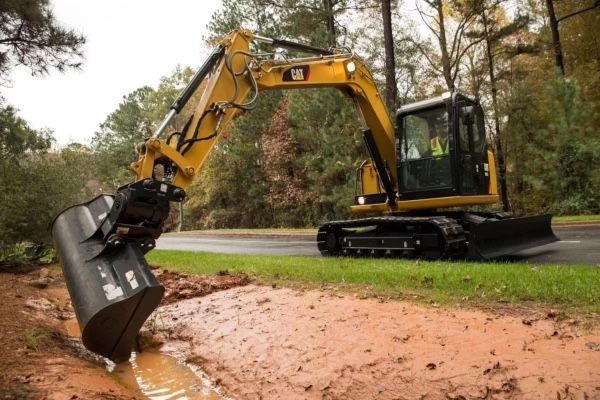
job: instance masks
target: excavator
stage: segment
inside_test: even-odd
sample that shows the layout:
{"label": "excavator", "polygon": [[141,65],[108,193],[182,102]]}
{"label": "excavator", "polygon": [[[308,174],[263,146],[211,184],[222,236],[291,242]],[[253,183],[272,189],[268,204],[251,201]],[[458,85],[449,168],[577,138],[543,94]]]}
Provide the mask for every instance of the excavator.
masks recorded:
{"label": "excavator", "polygon": [[[150,270],[143,255],[155,247],[172,202],[182,202],[186,196],[185,189],[191,185],[220,135],[231,120],[255,107],[261,92],[265,90],[334,87],[345,93],[354,103],[363,126],[363,138],[370,157],[356,171],[356,192],[351,212],[363,218],[328,222],[320,226],[316,239],[318,248],[324,256],[353,256],[491,259],[557,240],[551,229],[550,215],[516,218],[506,212],[466,211],[468,206],[482,206],[499,203],[494,153],[487,146],[482,108],[475,100],[456,92],[403,106],[397,111],[395,125],[378,91],[374,77],[359,57],[346,49],[325,49],[281,39],[266,38],[244,29],[236,29],[222,39],[179,96],[154,134],[138,147],[139,157],[130,167],[136,176],[135,181],[119,188],[114,195],[103,194],[89,201],[63,210],[52,222],[51,231],[81,331],[83,344],[93,352],[116,361],[128,360],[140,328],[161,301],[164,290]],[[162,137],[192,98],[196,101],[194,110],[181,129]],[[297,51],[305,56],[292,58],[277,49]],[[251,51],[253,43],[273,51]]]}

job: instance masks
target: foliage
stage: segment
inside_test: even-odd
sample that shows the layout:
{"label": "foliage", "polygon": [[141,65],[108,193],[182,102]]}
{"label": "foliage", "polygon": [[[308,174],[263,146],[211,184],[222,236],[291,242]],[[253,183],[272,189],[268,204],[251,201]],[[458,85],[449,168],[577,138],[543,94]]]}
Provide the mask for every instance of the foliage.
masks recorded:
{"label": "foliage", "polygon": [[[503,110],[506,120],[510,187],[512,199],[517,211],[531,213],[550,211],[561,214],[595,212],[599,210],[598,193],[599,178],[598,141],[594,128],[600,123],[600,71],[598,67],[599,49],[594,43],[600,20],[600,13],[592,11],[577,15],[561,22],[561,39],[564,56],[566,76],[562,77],[555,69],[551,33],[547,21],[547,9],[539,4],[532,3],[524,9],[535,23],[527,34],[542,51],[530,56],[518,56],[511,61],[508,88]],[[570,2],[555,2],[555,11],[559,18],[591,5],[590,1],[578,0]]]}
{"label": "foliage", "polygon": [[[593,115],[591,107],[582,100],[579,89],[575,83],[557,75],[548,85],[546,89],[549,101],[543,111],[543,119],[545,123],[537,133],[537,139],[528,145],[529,153],[534,155],[530,162],[537,165],[535,176],[527,176],[526,180],[539,190],[547,193],[546,206],[550,211],[560,214],[593,213],[600,211],[600,175],[597,167],[600,163],[600,140],[593,129]],[[540,147],[542,152],[536,151]]]}
{"label": "foliage", "polygon": [[261,134],[269,124],[271,117],[281,98],[281,92],[263,93],[257,107],[250,113],[239,118],[227,128],[226,133],[221,136],[210,154],[193,186],[189,189],[189,199],[186,204],[186,227],[203,228],[244,227],[263,227],[272,225],[273,219],[271,211],[264,201],[267,191],[264,175],[260,163],[262,151],[260,146]]}
{"label": "foliage", "polygon": [[241,28],[251,29],[255,32],[268,37],[279,37],[280,35],[278,12],[274,9],[266,6],[266,0],[223,0],[222,8],[213,14],[207,28],[210,32],[208,38],[210,42],[214,42],[234,29]]}
{"label": "foliage", "polygon": [[110,114],[100,126],[100,130],[96,132],[92,140],[92,146],[96,159],[97,172],[100,179],[114,189],[130,181],[132,176],[127,171],[128,165],[136,159],[135,146],[151,135],[152,131],[153,121],[149,116],[151,108],[147,105],[147,99],[154,90],[147,86],[138,89],[123,97],[123,100],[117,109]]}
{"label": "foliage", "polygon": [[[49,131],[40,132],[33,130],[18,116],[12,107],[7,106],[0,110],[0,140],[3,156],[0,160],[0,189],[2,196],[0,211],[0,254],[3,260],[10,259],[16,251],[30,259],[38,259],[46,254],[46,247],[50,242],[48,227],[53,217],[62,209],[82,200],[87,192],[86,184],[90,178],[89,166],[91,155],[85,147],[72,146],[60,152],[51,151],[50,146],[53,140]],[[24,251],[17,246],[24,243],[30,243]]]}
{"label": "foliage", "polygon": [[85,42],[85,38],[73,30],[62,27],[55,19],[50,5],[49,0],[5,0],[0,3],[0,80],[7,81],[8,72],[16,65],[22,65],[30,69],[34,75],[47,73],[52,68],[62,71],[68,68],[79,68],[83,57],[82,47]]}
{"label": "foliage", "polygon": [[[306,211],[306,215],[314,214],[310,225],[314,226],[327,220],[346,218],[349,214],[349,207],[353,199],[355,187],[355,171],[366,155],[361,135],[358,117],[351,101],[336,89],[310,89],[290,92],[289,121],[291,134],[298,146],[297,153],[297,169],[305,174],[309,190],[318,197],[318,208]],[[312,203],[306,205],[312,207]]]}
{"label": "foliage", "polygon": [[263,132],[261,139],[261,147],[263,149],[261,165],[268,189],[264,200],[273,212],[273,226],[309,226],[314,219],[314,211],[317,206],[317,196],[307,190],[308,183],[304,171],[299,170],[299,166],[296,161],[298,154],[298,144],[290,132],[288,113],[288,96],[283,96],[272,118],[271,123]]}
{"label": "foliage", "polygon": [[7,105],[0,108],[0,158],[4,160],[15,160],[22,157],[25,154],[45,152],[49,149],[52,141],[50,132],[46,131],[39,132],[30,128],[25,120],[18,116],[18,112],[13,106]]}

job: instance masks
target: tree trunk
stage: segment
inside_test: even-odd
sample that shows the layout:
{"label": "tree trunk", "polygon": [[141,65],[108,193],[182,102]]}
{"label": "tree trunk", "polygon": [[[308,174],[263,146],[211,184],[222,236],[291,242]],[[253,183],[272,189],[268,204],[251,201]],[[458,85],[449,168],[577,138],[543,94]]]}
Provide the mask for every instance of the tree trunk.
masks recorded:
{"label": "tree trunk", "polygon": [[445,28],[444,21],[443,2],[440,0],[435,0],[435,7],[437,10],[438,15],[439,33],[439,43],[441,54],[441,58],[444,78],[446,82],[449,91],[454,91],[455,88],[454,81],[452,78],[452,74],[450,58],[448,52],[446,33]]}
{"label": "tree trunk", "polygon": [[484,9],[481,14],[484,31],[486,47],[486,53],[488,64],[488,70],[490,81],[492,97],[492,108],[493,108],[495,136],[494,142],[498,164],[498,178],[500,185],[500,194],[504,212],[505,211],[510,211],[510,203],[508,198],[508,194],[506,178],[506,165],[501,136],[501,130],[500,126],[497,93],[497,82],[495,74],[494,60],[491,47],[492,45],[489,34],[487,17],[486,17]]}
{"label": "tree trunk", "polygon": [[553,0],[546,0],[546,5],[548,13],[551,32],[552,34],[552,40],[553,48],[555,56],[555,62],[556,66],[560,69],[562,74],[565,75],[565,70],[559,30],[558,21],[556,17],[553,4]]}
{"label": "tree trunk", "polygon": [[331,46],[335,46],[336,44],[337,33],[335,25],[335,21],[333,9],[333,0],[323,0],[323,5],[325,13],[325,19],[327,30],[329,34],[328,43]]}
{"label": "tree trunk", "polygon": [[385,75],[386,79],[385,94],[386,104],[388,108],[388,111],[393,112],[396,106],[397,90],[395,70],[395,64],[394,45],[391,18],[391,0],[382,0],[382,6],[383,28],[385,48]]}

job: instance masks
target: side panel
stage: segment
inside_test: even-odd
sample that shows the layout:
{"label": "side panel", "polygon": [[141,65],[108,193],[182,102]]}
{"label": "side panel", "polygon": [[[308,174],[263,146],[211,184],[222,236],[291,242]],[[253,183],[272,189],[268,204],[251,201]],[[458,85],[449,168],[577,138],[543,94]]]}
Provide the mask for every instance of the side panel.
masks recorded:
{"label": "side panel", "polygon": [[405,212],[421,210],[468,206],[473,205],[494,204],[499,202],[499,195],[494,195],[453,196],[428,198],[412,200],[401,200],[396,202],[396,207],[392,209],[384,202],[376,203],[378,204],[356,205],[351,207],[352,213],[361,213],[376,212],[380,213],[393,212]]}

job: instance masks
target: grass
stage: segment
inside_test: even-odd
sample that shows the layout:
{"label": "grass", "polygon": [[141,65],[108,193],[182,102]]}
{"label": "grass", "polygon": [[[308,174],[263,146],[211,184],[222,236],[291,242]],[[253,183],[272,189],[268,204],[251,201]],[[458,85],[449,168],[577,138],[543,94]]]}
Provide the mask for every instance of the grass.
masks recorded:
{"label": "grass", "polygon": [[570,216],[554,216],[552,219],[553,222],[572,222],[593,221],[600,221],[600,215],[574,215]]}
{"label": "grass", "polygon": [[25,331],[24,335],[27,348],[36,352],[39,351],[39,346],[45,342],[51,335],[51,331],[45,328],[41,327],[35,327],[37,328],[32,328]]}
{"label": "grass", "polygon": [[184,234],[188,234],[192,233],[203,234],[233,234],[237,235],[242,234],[279,234],[283,235],[288,234],[317,234],[317,227],[313,228],[258,228],[236,229],[215,229],[199,230],[183,231],[179,233]]}
{"label": "grass", "polygon": [[260,283],[286,285],[304,284],[315,287],[331,285],[342,286],[345,290],[395,298],[414,298],[425,301],[444,303],[461,303],[472,304],[496,302],[508,302],[513,303],[534,302],[560,306],[586,312],[600,312],[600,267],[585,265],[561,266],[498,262],[490,263],[432,261],[385,259],[320,258],[316,257],[243,255],[163,250],[154,250],[147,255],[148,262],[176,271],[199,274],[210,274],[225,270],[232,273],[244,272],[257,279]]}

